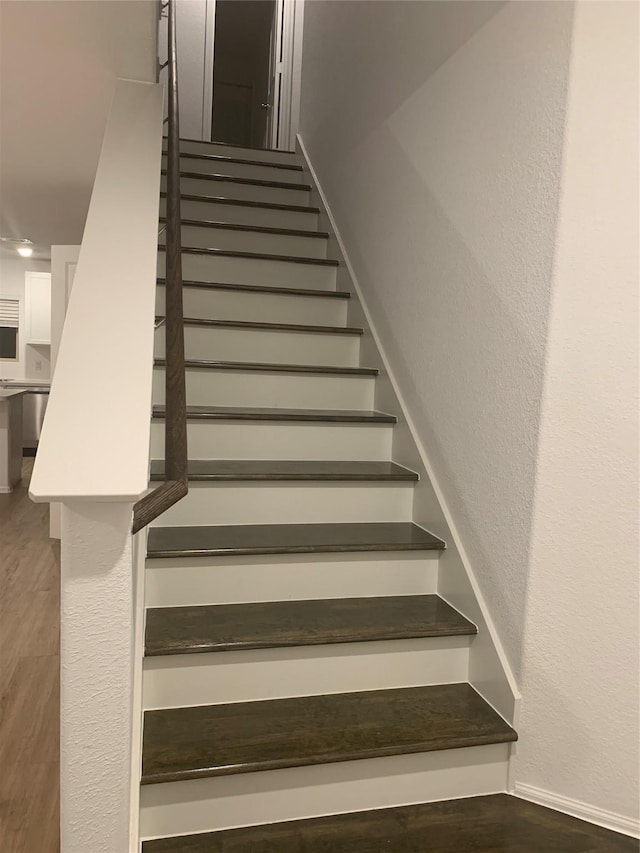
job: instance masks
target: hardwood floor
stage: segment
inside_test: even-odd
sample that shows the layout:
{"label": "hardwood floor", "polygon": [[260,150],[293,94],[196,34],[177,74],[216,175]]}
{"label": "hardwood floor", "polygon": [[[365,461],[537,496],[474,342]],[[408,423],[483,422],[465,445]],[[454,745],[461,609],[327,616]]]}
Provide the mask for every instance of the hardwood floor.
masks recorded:
{"label": "hardwood floor", "polygon": [[56,853],[59,849],[59,548],[54,540],[49,539],[48,504],[35,504],[29,499],[27,491],[34,460],[24,459],[22,483],[11,495],[0,495],[0,852],[5,853]]}

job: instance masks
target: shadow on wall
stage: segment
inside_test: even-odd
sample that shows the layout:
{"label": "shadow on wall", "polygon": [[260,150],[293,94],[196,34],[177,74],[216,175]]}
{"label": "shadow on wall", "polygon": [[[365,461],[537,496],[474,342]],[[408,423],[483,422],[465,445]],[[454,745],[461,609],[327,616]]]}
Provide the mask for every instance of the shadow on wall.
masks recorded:
{"label": "shadow on wall", "polygon": [[573,3],[314,3],[306,11],[302,135],[330,204],[400,388],[430,458],[516,675],[520,669],[545,350],[560,184],[561,159],[573,13]]}
{"label": "shadow on wall", "polygon": [[[408,0],[380,0],[362,5],[360,0],[342,0],[338,4],[328,0],[314,0],[305,12],[305,26],[302,111],[305,140],[310,140],[328,126],[335,132],[327,134],[338,154],[353,149],[381,124],[496,15],[508,4],[506,0],[489,0],[479,3],[474,0],[423,2]],[[319,99],[307,97],[311,89],[331,93],[331,97]],[[318,74],[322,74],[322,80],[312,79]]]}

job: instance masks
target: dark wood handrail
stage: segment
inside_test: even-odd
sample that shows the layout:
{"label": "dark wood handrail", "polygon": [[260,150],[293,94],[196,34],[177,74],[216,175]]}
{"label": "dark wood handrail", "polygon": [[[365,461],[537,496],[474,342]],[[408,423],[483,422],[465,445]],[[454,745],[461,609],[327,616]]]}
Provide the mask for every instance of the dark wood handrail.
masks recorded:
{"label": "dark wood handrail", "polygon": [[168,0],[168,88],[168,125],[166,227],[165,347],[166,357],[165,378],[166,382],[165,405],[165,481],[134,504],[132,529],[135,534],[187,494],[188,490],[187,465],[187,445],[183,302],[182,293],[179,121],[176,39],[176,0]]}

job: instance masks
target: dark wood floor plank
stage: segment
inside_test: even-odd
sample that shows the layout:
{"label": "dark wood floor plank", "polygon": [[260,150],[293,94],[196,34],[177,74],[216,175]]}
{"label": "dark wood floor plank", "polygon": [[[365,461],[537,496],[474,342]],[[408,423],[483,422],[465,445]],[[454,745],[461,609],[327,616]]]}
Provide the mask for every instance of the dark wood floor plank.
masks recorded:
{"label": "dark wood floor plank", "polygon": [[[234,421],[248,420],[253,421],[312,422],[353,423],[376,424],[394,424],[398,421],[395,416],[375,411],[314,409],[261,408],[243,407],[226,407],[187,405],[187,419],[229,420]],[[165,415],[165,406],[153,406],[153,418],[162,419]]]}
{"label": "dark wood floor plank", "polygon": [[154,527],[150,529],[147,548],[149,557],[162,558],[193,556],[223,556],[292,553],[315,553],[396,551],[419,550],[427,551],[442,550],[446,547],[444,542],[417,525],[409,522],[390,522],[384,523],[245,525],[178,527]]}
{"label": "dark wood floor plank", "polygon": [[[243,258],[264,261],[277,261],[297,264],[333,267],[339,266],[339,261],[332,259],[326,259],[289,255],[230,250],[214,248],[206,248],[182,246],[180,251],[184,254],[202,254],[216,257]],[[162,244],[158,244],[158,252],[166,252],[166,247]]]}
{"label": "dark wood floor plank", "polygon": [[[232,183],[269,188],[278,188],[288,190],[308,192],[313,188],[309,185],[296,182],[277,181],[226,175],[222,174],[194,172],[180,169],[180,178],[201,179],[213,182]],[[166,177],[167,171],[162,169],[161,174]]]}
{"label": "dark wood floor plank", "polygon": [[49,539],[49,505],[32,503],[27,493],[34,459],[24,460],[22,481],[12,494],[0,495],[0,852],[5,853],[56,853],[59,849],[59,668],[60,581],[59,544]]}
{"label": "dark wood floor plank", "polygon": [[[193,459],[188,461],[188,476],[191,481],[334,481],[414,482],[418,480],[418,474],[395,463],[386,461],[351,461],[263,460],[203,460]],[[150,480],[155,481],[164,479],[164,460],[152,460]]]}
{"label": "dark wood floor plank", "polygon": [[144,715],[142,784],[147,784],[386,756],[509,742],[518,739],[515,731],[466,683],[279,699],[263,701],[147,711]]}
{"label": "dark wood floor plank", "polygon": [[[377,368],[294,364],[259,362],[234,362],[199,359],[189,359],[185,361],[185,368],[243,371],[248,372],[266,372],[321,375],[361,376],[376,377],[379,372]],[[162,359],[155,359],[154,364],[159,367],[166,367],[166,361]]]}
{"label": "dark wood floor plank", "polygon": [[[251,330],[274,331],[281,331],[301,333],[314,333],[361,336],[365,333],[362,327],[356,327],[325,326],[306,324],[290,324],[267,322],[228,320],[223,320],[212,318],[194,318],[184,317],[184,325],[197,326],[204,326]],[[156,322],[166,320],[164,316],[160,315],[156,317]]]}
{"label": "dark wood floor plank", "polygon": [[315,600],[264,602],[240,604],[152,608],[147,611],[145,651],[147,656],[207,652],[220,652],[249,649],[290,647],[310,645],[469,635],[477,633],[477,627],[436,595],[421,595]]}
{"label": "dark wood floor plank", "polygon": [[[296,164],[281,163],[270,161],[239,158],[227,155],[190,152],[180,151],[180,158],[239,164],[302,172],[303,166]],[[167,155],[166,145],[163,149],[163,155]]]}
{"label": "dark wood floor plank", "polygon": [[[351,294],[347,291],[332,291],[312,289],[242,284],[206,281],[183,280],[183,287],[252,293],[282,295],[296,297],[314,297],[334,299],[351,299]],[[158,278],[156,283],[160,286],[166,286],[166,279]]]}
{"label": "dark wood floor plank", "polygon": [[143,853],[636,853],[639,845],[636,840],[505,794],[494,795],[341,815],[149,841],[143,844]]}
{"label": "dark wood floor plank", "polygon": [[[233,143],[229,143],[212,140],[203,140],[180,136],[180,142],[194,142],[200,145],[207,145],[212,152],[222,148],[253,151],[260,152],[266,152],[287,155],[295,155],[299,156],[295,150],[265,148],[264,146],[254,146],[240,145]],[[167,137],[163,135],[163,144],[167,143]]]}
{"label": "dark wood floor plank", "polygon": [[[181,220],[181,226],[192,226],[222,230],[274,234],[285,236],[312,238],[328,240],[330,234],[325,231],[312,231],[301,229],[296,229],[276,227],[223,222],[223,221],[200,219],[187,219],[183,217]],[[162,224],[167,222],[166,217],[161,216],[159,220]]]}
{"label": "dark wood floor plank", "polygon": [[[297,205],[255,201],[251,200],[239,199],[199,193],[180,193],[181,199],[200,201],[226,205],[231,205],[264,209],[274,209],[302,213],[319,214],[320,210],[318,207],[305,205]],[[160,198],[166,198],[166,193],[161,191]]]}

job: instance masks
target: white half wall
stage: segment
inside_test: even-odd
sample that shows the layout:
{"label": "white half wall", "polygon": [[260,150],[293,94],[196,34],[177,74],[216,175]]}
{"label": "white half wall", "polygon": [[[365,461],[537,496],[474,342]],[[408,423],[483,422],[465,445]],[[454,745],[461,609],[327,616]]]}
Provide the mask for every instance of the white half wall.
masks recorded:
{"label": "white half wall", "polygon": [[639,10],[636,3],[580,2],[576,10],[564,153],[561,201],[540,438],[522,676],[522,705],[515,777],[516,792],[625,832],[638,831],[638,773],[640,761],[638,545],[638,236],[640,232],[638,205],[638,54]]}

